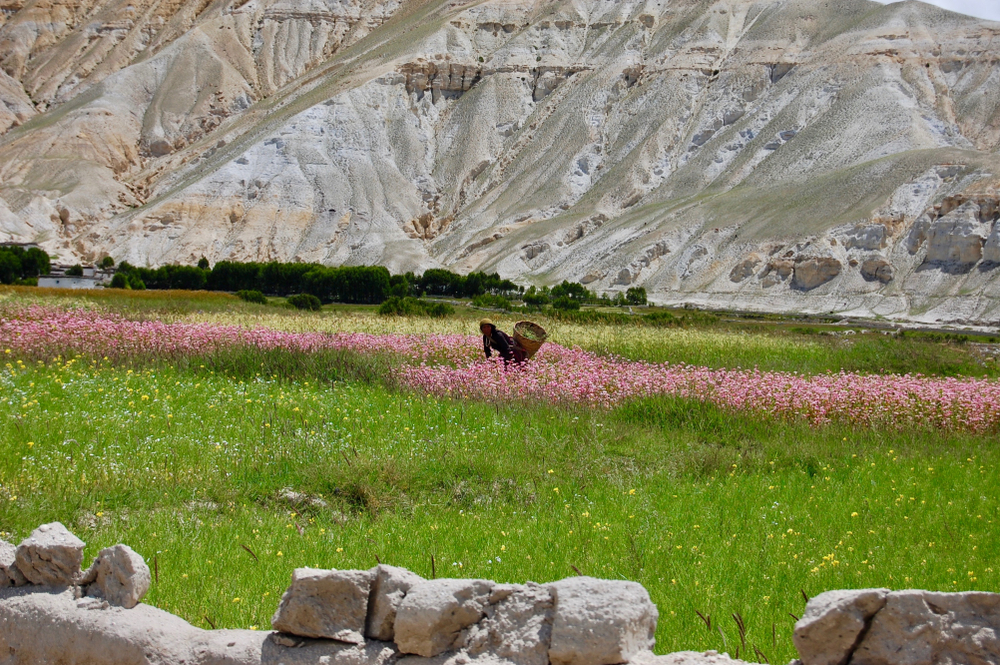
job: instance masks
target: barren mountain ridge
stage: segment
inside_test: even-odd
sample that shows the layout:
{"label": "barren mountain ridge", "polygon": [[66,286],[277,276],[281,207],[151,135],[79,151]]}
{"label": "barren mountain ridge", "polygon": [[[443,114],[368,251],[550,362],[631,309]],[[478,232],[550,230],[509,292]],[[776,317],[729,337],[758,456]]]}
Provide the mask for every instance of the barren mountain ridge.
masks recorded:
{"label": "barren mountain ridge", "polygon": [[883,6],[867,0],[485,0],[0,0],[0,240],[38,243],[65,262],[111,256],[141,265],[230,259],[385,265],[395,272],[433,267],[494,271],[527,285],[576,280],[604,293],[644,285],[653,301],[777,311],[829,312],[930,321],[1000,322],[1000,25],[912,1]]}

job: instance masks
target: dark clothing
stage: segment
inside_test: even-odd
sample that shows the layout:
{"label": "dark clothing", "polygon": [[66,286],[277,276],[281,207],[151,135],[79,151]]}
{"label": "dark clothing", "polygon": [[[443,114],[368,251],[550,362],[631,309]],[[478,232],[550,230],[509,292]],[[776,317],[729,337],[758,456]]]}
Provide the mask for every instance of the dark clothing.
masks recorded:
{"label": "dark clothing", "polygon": [[504,360],[505,364],[513,362],[519,364],[524,362],[526,358],[526,353],[509,335],[492,326],[490,335],[483,335],[483,342],[484,352],[487,358],[491,358],[492,350],[496,350],[499,356]]}

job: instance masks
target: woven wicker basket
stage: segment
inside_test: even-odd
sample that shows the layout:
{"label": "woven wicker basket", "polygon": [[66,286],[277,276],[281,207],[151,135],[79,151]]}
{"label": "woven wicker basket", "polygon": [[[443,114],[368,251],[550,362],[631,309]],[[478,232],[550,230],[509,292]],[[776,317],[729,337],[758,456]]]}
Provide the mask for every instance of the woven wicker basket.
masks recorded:
{"label": "woven wicker basket", "polygon": [[526,354],[529,359],[537,352],[544,342],[547,336],[546,331],[539,325],[529,321],[521,321],[515,324],[513,335],[515,342],[525,350]]}

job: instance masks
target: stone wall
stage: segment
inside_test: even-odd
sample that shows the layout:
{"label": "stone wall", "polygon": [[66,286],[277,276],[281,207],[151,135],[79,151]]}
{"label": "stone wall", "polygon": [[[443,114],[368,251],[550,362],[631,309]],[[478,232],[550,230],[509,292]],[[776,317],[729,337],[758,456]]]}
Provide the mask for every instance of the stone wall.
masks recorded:
{"label": "stone wall", "polygon": [[150,572],[143,559],[124,544],[102,550],[85,572],[82,568],[84,543],[58,522],[41,526],[18,546],[0,541],[0,665],[55,663],[118,665],[146,663],[179,663],[205,665],[336,663],[343,665],[435,664],[498,663],[525,665],[697,664],[720,665],[739,663],[725,655],[689,653],[660,657],[652,655],[658,612],[644,587],[634,582],[577,577],[546,584],[500,584],[489,580],[425,579],[403,568],[381,565],[368,570],[296,569],[272,620],[273,632],[197,629],[176,616],[139,602],[150,586]]}
{"label": "stone wall", "polygon": [[803,616],[795,626],[794,641],[803,665],[929,665],[943,663],[1000,663],[1000,594],[983,592],[947,593],[916,590],[861,589],[829,591],[810,600]]}
{"label": "stone wall", "polygon": [[[657,657],[652,654],[658,612],[645,589],[637,583],[580,576],[549,583],[503,584],[481,579],[425,579],[402,568],[380,565],[368,570],[296,569],[272,620],[273,632],[199,629],[173,615],[140,602],[150,583],[150,572],[142,558],[124,544],[102,550],[85,572],[82,568],[84,543],[57,522],[40,526],[18,546],[0,541],[0,665],[51,663],[98,665],[180,664],[191,665],[309,664],[368,665],[601,665],[741,665],[726,654],[682,652]],[[930,665],[940,663],[999,663],[1000,659],[1000,593],[947,593],[867,589],[826,592],[812,599],[795,627],[794,641],[803,665]]]}

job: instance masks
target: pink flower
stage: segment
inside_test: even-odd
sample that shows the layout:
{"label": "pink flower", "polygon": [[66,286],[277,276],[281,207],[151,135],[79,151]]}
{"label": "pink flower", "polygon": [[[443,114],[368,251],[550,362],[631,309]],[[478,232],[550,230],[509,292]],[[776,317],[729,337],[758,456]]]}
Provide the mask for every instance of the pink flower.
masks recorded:
{"label": "pink flower", "polygon": [[609,409],[627,400],[665,394],[706,402],[734,411],[769,414],[788,419],[802,419],[816,425],[837,421],[868,427],[895,427],[914,426],[974,432],[996,431],[1000,422],[1000,383],[983,379],[934,378],[917,375],[870,375],[845,373],[805,376],[793,373],[707,368],[680,364],[650,363],[606,356],[549,343],[525,366],[506,369],[500,361],[483,359],[478,335],[376,335],[361,333],[291,333],[262,328],[250,330],[233,326],[135,321],[111,314],[33,306],[8,310],[0,322],[0,346],[21,357],[44,360],[59,356],[107,357],[113,361],[148,358],[172,359],[241,346],[309,352],[339,348],[364,353],[391,353],[408,361],[398,375],[402,385],[420,394],[491,401],[533,401],[582,404]]}

